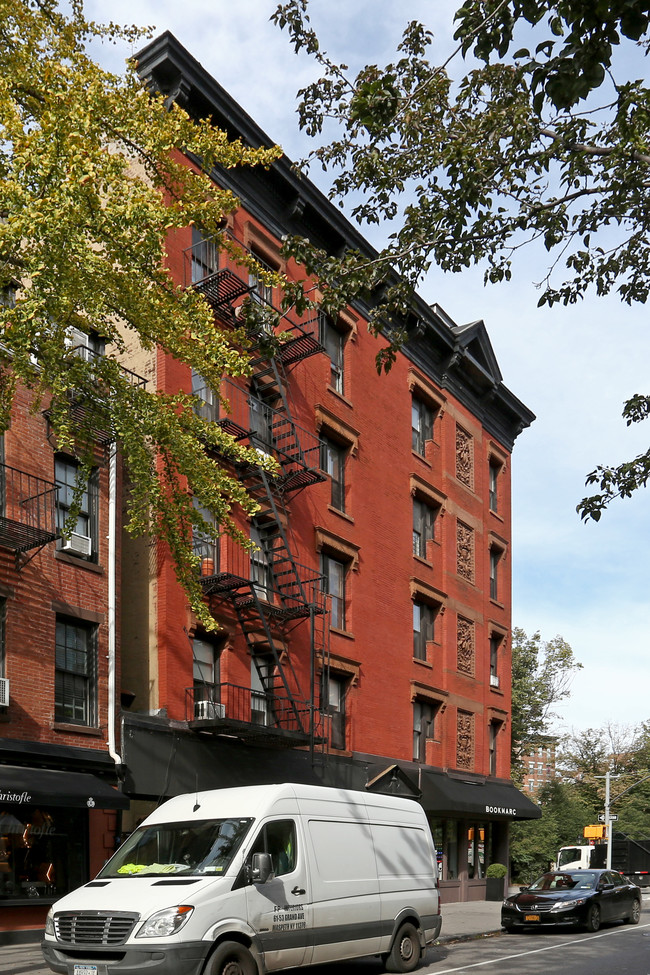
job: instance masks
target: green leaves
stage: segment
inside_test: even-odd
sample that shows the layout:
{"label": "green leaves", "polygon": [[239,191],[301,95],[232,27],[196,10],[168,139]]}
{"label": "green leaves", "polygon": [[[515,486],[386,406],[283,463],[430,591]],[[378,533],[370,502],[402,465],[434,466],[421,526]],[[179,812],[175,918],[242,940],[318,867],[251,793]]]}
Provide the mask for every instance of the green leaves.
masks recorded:
{"label": "green leaves", "polygon": [[520,769],[520,754],[528,751],[531,745],[551,732],[551,722],[555,716],[554,707],[569,696],[571,682],[576,671],[582,668],[582,664],[577,661],[569,644],[559,635],[549,641],[543,641],[538,631],[530,637],[520,628],[515,627],[512,634],[512,696],[511,733],[513,752],[513,769]]}
{"label": "green leaves", "polygon": [[[53,0],[0,0],[0,141],[0,214],[0,287],[15,289],[15,301],[0,303],[0,427],[6,427],[18,381],[32,392],[32,409],[48,408],[54,441],[89,463],[98,430],[118,440],[129,483],[128,528],[132,533],[151,532],[166,541],[195,613],[207,627],[214,627],[196,577],[192,543],[193,526],[210,536],[215,527],[196,514],[192,494],[218,527],[240,539],[238,524],[256,507],[231,472],[209,449],[211,445],[234,460],[246,452],[220,429],[196,416],[190,396],[161,396],[152,382],[146,387],[121,364],[135,352],[144,370],[153,375],[157,348],[170,355],[189,374],[193,367],[217,390],[224,375],[241,376],[250,368],[240,333],[218,330],[208,305],[198,293],[176,287],[165,267],[167,252],[192,223],[218,235],[224,218],[239,202],[205,175],[213,166],[268,165],[281,150],[255,150],[232,141],[207,122],[195,122],[183,111],[146,91],[131,64],[121,76],[104,71],[87,56],[85,43],[94,38],[142,39],[136,29],[91,24],[84,19],[82,4],[75,2],[66,18]],[[106,357],[71,352],[71,329],[78,336],[99,335],[106,343]],[[185,152],[203,160],[204,172],[187,167]],[[71,418],[70,400],[82,406]]]}

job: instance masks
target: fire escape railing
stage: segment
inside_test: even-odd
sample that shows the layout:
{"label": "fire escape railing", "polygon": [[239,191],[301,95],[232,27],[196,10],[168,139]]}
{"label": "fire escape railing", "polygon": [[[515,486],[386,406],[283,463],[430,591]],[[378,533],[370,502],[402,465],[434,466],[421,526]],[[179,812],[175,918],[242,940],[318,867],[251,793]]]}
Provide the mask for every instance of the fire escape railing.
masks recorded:
{"label": "fire escape railing", "polygon": [[[242,324],[237,308],[246,299],[268,306],[278,314],[277,343],[265,342],[266,326],[259,326],[249,350],[253,372],[250,390],[231,380],[224,380],[219,392],[227,404],[225,408],[208,388],[196,389],[198,415],[218,423],[239,441],[257,449],[261,458],[269,454],[278,462],[278,472],[269,474],[259,462],[238,464],[237,475],[261,506],[252,526],[260,547],[251,553],[224,536],[217,544],[199,538],[202,586],[208,601],[229,600],[257,671],[259,690],[248,688],[248,694],[276,703],[268,713],[282,715],[282,729],[302,736],[313,745],[317,734],[322,734],[322,717],[315,718],[314,657],[314,619],[326,613],[321,574],[295,561],[287,529],[289,515],[286,504],[292,494],[327,478],[320,468],[320,443],[315,434],[296,425],[289,408],[286,368],[324,349],[319,341],[317,318],[283,313],[273,306],[248,270],[225,251],[220,252],[217,241],[201,240],[185,251],[185,284],[198,290],[211,305],[216,318],[224,324]],[[285,626],[300,620],[310,620],[310,695],[303,695],[283,634]],[[189,710],[196,720],[201,703],[188,688]],[[249,715],[251,730],[260,724]],[[238,247],[250,254],[237,240]]]}
{"label": "fire escape railing", "polygon": [[60,537],[56,525],[56,510],[57,488],[55,483],[1,463],[0,468],[0,547],[6,548],[18,553],[42,546]]}

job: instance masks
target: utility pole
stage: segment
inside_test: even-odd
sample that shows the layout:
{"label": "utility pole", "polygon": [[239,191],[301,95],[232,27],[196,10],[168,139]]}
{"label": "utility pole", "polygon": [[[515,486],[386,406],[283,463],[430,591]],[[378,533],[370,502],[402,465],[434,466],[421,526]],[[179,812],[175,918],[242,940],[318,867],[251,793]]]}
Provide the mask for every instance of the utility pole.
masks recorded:
{"label": "utility pole", "polygon": [[650,779],[650,775],[645,776],[624,790],[612,799],[610,799],[610,782],[611,778],[620,778],[621,774],[613,775],[609,771],[603,776],[595,776],[595,778],[605,778],[605,803],[604,810],[605,832],[607,843],[606,865],[607,869],[611,869],[612,851],[610,809],[611,804],[620,798],[638,785]]}
{"label": "utility pole", "polygon": [[[605,778],[605,793],[604,816],[605,834],[607,847],[606,852],[606,868],[611,870],[612,852],[611,833],[610,810],[610,781],[612,777],[617,778],[621,776],[617,775],[612,776],[609,769],[604,776],[595,776],[595,778]],[[620,796],[614,797],[619,798]]]}
{"label": "utility pole", "polygon": [[610,815],[610,772],[608,771],[605,777],[605,829],[607,846],[606,857],[606,868],[611,871],[612,857],[611,828]]}

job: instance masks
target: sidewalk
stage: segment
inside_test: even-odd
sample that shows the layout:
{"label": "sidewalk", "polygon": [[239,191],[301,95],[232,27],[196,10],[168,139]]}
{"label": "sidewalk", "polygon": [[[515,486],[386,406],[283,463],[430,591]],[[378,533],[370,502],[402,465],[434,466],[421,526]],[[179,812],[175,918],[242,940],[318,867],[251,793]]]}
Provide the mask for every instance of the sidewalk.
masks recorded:
{"label": "sidewalk", "polygon": [[495,933],[501,931],[500,918],[502,901],[482,901],[446,904],[443,902],[441,907],[442,921],[441,935],[437,942],[440,944],[452,941],[478,937]]}

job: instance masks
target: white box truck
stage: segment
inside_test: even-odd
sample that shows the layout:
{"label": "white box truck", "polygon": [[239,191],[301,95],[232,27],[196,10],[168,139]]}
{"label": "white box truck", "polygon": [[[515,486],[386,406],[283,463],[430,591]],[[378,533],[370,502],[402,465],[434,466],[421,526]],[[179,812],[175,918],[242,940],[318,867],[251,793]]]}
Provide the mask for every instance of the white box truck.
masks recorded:
{"label": "white box truck", "polygon": [[62,975],[242,975],[262,975],[266,972],[371,955],[382,956],[388,971],[409,972],[418,967],[425,947],[438,937],[441,926],[436,854],[424,810],[417,802],[403,798],[298,784],[282,784],[226,789],[179,796],[162,804],[131,834],[94,880],[59,900],[48,914],[42,949],[51,970]]}

